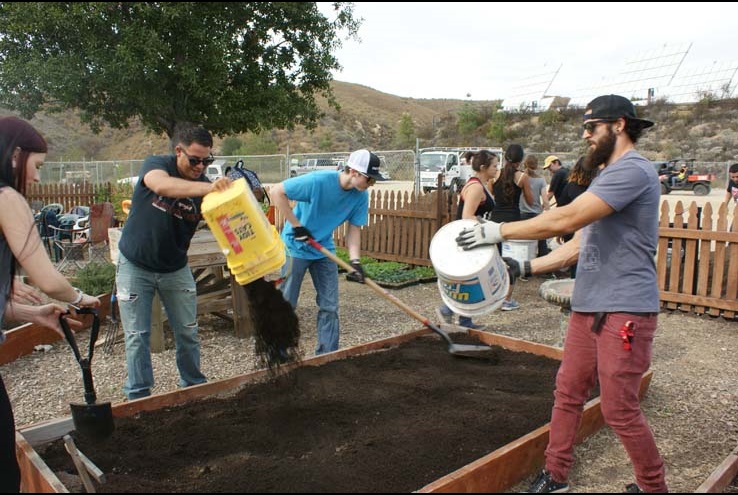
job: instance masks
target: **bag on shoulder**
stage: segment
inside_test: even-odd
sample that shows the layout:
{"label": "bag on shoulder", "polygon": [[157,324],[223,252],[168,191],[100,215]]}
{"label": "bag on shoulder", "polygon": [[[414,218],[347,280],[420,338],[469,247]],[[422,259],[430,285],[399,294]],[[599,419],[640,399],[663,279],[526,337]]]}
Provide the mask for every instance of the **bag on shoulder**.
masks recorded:
{"label": "bag on shoulder", "polygon": [[245,178],[254,195],[259,202],[264,202],[271,204],[270,198],[258,177],[254,171],[245,168],[243,160],[238,160],[233,167],[227,166],[224,174],[232,180],[236,180],[241,178]]}

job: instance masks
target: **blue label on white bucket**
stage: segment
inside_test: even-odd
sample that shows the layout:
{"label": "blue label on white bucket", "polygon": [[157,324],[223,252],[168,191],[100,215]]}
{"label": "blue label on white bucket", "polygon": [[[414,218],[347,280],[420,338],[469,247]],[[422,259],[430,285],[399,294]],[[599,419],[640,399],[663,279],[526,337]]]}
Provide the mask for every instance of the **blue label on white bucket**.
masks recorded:
{"label": "blue label on white bucket", "polygon": [[478,278],[469,279],[463,282],[450,281],[442,278],[440,278],[445,295],[454,301],[460,304],[475,304],[485,300],[485,294]]}

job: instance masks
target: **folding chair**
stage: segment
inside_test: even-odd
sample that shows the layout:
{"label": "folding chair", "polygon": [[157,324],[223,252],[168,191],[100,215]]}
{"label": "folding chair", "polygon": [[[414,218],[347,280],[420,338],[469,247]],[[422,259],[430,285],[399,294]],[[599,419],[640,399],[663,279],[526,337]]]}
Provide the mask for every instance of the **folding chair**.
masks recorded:
{"label": "folding chair", "polygon": [[68,217],[60,220],[59,227],[48,226],[54,233],[53,243],[57,254],[57,270],[62,271],[68,263],[72,262],[77,268],[81,268],[79,261],[84,259],[84,251],[89,235],[89,229],[86,225],[75,227],[79,219]]}
{"label": "folding chair", "polygon": [[89,258],[90,262],[95,256],[106,261],[110,260],[104,255],[109,252],[109,244],[108,229],[114,225],[115,221],[115,215],[114,206],[108,202],[94,204],[90,207],[89,224],[89,235],[87,239],[87,244],[89,247]]}

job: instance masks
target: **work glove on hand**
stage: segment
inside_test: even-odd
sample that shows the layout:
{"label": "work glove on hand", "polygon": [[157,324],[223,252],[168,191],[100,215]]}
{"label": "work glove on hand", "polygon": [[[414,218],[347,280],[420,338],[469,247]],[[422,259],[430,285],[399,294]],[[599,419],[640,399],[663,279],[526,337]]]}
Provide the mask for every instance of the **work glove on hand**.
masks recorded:
{"label": "work glove on hand", "polygon": [[364,283],[365,275],[363,269],[359,260],[355,259],[350,261],[350,265],[355,271],[346,274],[346,280],[360,283]]}
{"label": "work glove on hand", "polygon": [[481,217],[478,217],[478,223],[471,228],[464,228],[456,239],[457,245],[461,247],[465,250],[469,250],[484,245],[497,244],[505,240],[501,234],[500,229],[503,224],[485,220]]}
{"label": "work glove on hand", "polygon": [[521,265],[518,261],[513,258],[507,257],[503,257],[503,260],[507,266],[507,269],[510,282],[511,285],[514,285],[517,279],[521,277],[528,278],[531,274],[531,269],[530,262],[526,261]]}
{"label": "work glove on hand", "polygon": [[303,226],[294,227],[294,239],[297,241],[307,242],[309,238],[313,238],[312,234],[307,228]]}

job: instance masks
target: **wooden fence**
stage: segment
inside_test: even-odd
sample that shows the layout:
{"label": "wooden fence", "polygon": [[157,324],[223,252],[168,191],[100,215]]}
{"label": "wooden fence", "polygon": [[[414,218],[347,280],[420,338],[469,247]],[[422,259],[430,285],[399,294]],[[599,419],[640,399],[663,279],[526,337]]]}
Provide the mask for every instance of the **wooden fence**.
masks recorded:
{"label": "wooden fence", "polygon": [[[661,206],[660,229],[657,262],[657,273],[662,307],[701,314],[734,318],[738,309],[738,224],[734,221],[729,226],[728,207],[722,203],[715,213],[710,203],[699,209],[693,201],[686,212],[681,201],[677,202],[672,212],[665,200]],[[738,218],[738,208],[734,208],[733,219]]]}
{"label": "wooden fence", "polygon": [[38,202],[42,205],[57,203],[64,205],[64,212],[70,211],[75,206],[89,206],[97,202],[110,201],[112,194],[112,183],[104,183],[64,184],[58,183],[38,184],[32,185],[27,192],[26,196],[29,203]]}
{"label": "wooden fence", "polygon": [[[715,214],[710,203],[699,209],[693,201],[686,213],[680,201],[671,210],[668,201],[662,201],[659,240],[656,262],[658,282],[662,307],[673,310],[734,318],[738,310],[738,224],[729,225],[728,208],[723,204]],[[455,218],[457,195],[447,191],[421,195],[374,190],[370,196],[369,223],[362,231],[362,254],[378,259],[404,262],[416,265],[431,266],[428,251],[430,241],[438,229]],[[336,230],[334,237],[337,246],[345,247],[345,226]],[[738,217],[738,207],[732,217]]]}
{"label": "wooden fence", "polygon": [[[661,303],[667,309],[734,318],[738,312],[738,226],[734,221],[731,226],[727,205],[721,204],[716,213],[710,203],[699,209],[693,201],[686,211],[680,201],[671,210],[667,201],[661,204],[660,233],[656,263]],[[369,220],[367,226],[362,229],[361,244],[362,254],[381,260],[395,261],[424,266],[431,266],[428,251],[431,239],[438,229],[455,218],[457,195],[448,191],[435,191],[428,194],[418,194],[406,192],[370,190]],[[76,205],[88,205],[111,196],[111,183],[78,185],[66,184],[35,184],[27,195],[30,202],[36,200],[45,203],[62,203],[67,211]],[[345,247],[345,225],[335,230],[334,239],[337,246]],[[277,211],[275,222],[280,229],[285,219]],[[738,207],[731,216],[738,217]]]}

